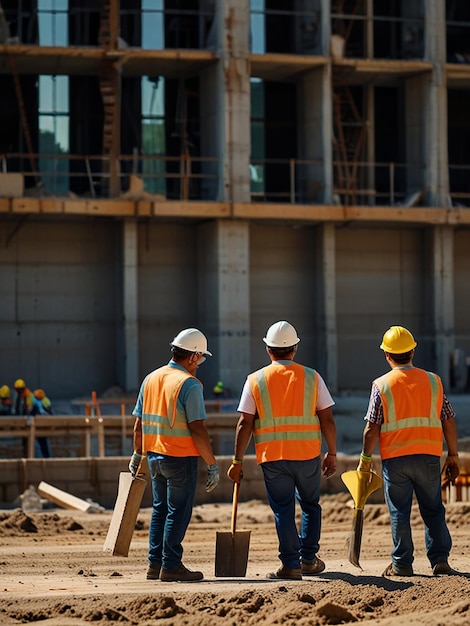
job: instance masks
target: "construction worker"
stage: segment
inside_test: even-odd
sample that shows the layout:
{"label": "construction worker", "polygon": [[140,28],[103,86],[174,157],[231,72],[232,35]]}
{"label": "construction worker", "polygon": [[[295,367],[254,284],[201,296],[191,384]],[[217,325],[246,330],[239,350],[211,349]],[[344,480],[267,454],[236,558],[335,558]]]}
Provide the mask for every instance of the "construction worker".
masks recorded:
{"label": "construction worker", "polygon": [[[33,415],[53,415],[52,407],[50,399],[46,395],[44,389],[36,389],[33,393],[34,402]],[[45,437],[39,437],[36,439],[42,458],[51,458],[51,449],[49,439]]]}
{"label": "construction worker", "polygon": [[224,384],[223,382],[219,380],[213,388],[213,394],[218,398],[220,398],[224,393]]}
{"label": "construction worker", "polygon": [[8,385],[4,385],[0,387],[0,415],[6,416],[12,414],[12,401],[10,397],[10,389]]}
{"label": "construction worker", "polygon": [[13,411],[15,415],[20,416],[31,416],[33,412],[34,404],[34,400],[32,392],[28,389],[24,380],[22,379],[17,379],[14,383],[14,387],[16,394],[15,402]]}
{"label": "construction worker", "polygon": [[[27,387],[24,379],[17,379],[14,384],[16,395],[14,409],[15,415],[27,417],[27,422],[35,415],[42,413],[41,404],[34,396],[34,395]],[[44,437],[37,437],[35,443],[35,456],[45,458],[50,458],[51,454],[50,449],[50,445],[48,439]],[[27,457],[28,453],[27,439],[23,437],[23,444],[24,456]]]}
{"label": "construction worker", "polygon": [[37,389],[32,393],[36,401],[37,407],[38,405],[39,413],[45,415],[53,415],[52,405],[50,399],[46,395],[44,389]]}
{"label": "construction worker", "polygon": [[443,575],[455,573],[447,563],[452,543],[445,519],[445,510],[442,499],[440,461],[443,445],[443,434],[447,444],[448,454],[442,471],[453,483],[460,472],[457,446],[458,442],[454,411],[444,393],[441,380],[438,375],[413,366],[412,362],[417,344],[411,332],[402,326],[392,326],[385,333],[380,346],[391,371],[373,381],[363,437],[363,446],[358,471],[371,472],[372,453],[378,440],[382,462],[384,492],[390,515],[393,544],[392,561],[382,574],[386,576],[413,576],[414,547],[412,539],[410,519],[413,495],[415,495],[425,527],[425,540],[426,552],[434,575]]}
{"label": "construction worker", "polygon": [[219,468],[214,455],[205,423],[206,415],[202,385],[196,377],[197,368],[211,355],[207,348],[207,340],[202,332],[193,327],[180,332],[170,344],[172,357],[169,363],[150,373],[143,381],[133,413],[136,417],[134,428],[134,452],[128,465],[133,477],[138,473],[143,456],[147,458],[152,483],[153,507],[150,525],[147,579],[167,581],[198,581],[203,579],[203,572],[188,570],[182,563],[183,548],[182,543],[191,517],[196,489],[198,461],[200,455],[207,464],[206,492],[213,491],[219,480]]}
{"label": "construction worker", "polygon": [[[243,458],[253,433],[257,460],[262,469],[269,503],[273,511],[279,543],[279,558],[282,564],[278,570],[267,574],[268,579],[284,579],[301,580],[303,575],[309,576],[321,573],[325,568],[325,563],[317,556],[321,530],[320,483],[321,475],[330,477],[336,472],[336,427],[332,412],[333,400],[321,376],[315,370],[293,362],[300,340],[294,327],[286,321],[279,321],[271,326],[263,340],[272,363],[248,376],[244,386],[238,408],[241,414],[236,427],[235,454],[227,474],[232,481],[239,483],[243,476]],[[296,498],[302,510],[301,530],[299,535],[295,519]],[[325,439],[328,451],[322,459],[321,454],[322,434]]]}

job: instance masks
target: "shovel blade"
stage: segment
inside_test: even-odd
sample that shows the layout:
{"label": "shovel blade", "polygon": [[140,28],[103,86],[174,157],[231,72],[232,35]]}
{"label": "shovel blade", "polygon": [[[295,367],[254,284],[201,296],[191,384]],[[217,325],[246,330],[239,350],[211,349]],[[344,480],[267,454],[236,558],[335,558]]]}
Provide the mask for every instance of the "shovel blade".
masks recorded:
{"label": "shovel blade", "polygon": [[361,547],[363,524],[363,510],[359,509],[355,509],[354,513],[352,529],[347,539],[348,547],[348,560],[355,566],[361,569],[362,568],[359,562]]}
{"label": "shovel blade", "polygon": [[341,479],[346,486],[352,497],[356,508],[359,509],[363,509],[368,498],[371,494],[382,486],[382,480],[374,471],[364,472],[357,470],[351,470],[345,472],[341,475]]}
{"label": "shovel blade", "polygon": [[216,532],[215,577],[245,577],[247,566],[251,531],[238,531],[234,533],[230,532]]}

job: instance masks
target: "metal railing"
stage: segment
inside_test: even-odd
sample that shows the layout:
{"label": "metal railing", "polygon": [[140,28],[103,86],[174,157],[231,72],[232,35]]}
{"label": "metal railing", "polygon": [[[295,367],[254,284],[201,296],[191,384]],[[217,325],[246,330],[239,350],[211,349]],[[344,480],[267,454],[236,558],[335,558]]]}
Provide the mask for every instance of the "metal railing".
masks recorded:
{"label": "metal railing", "polygon": [[[121,155],[118,160],[118,172],[122,190],[119,197],[133,200],[144,199],[214,201],[218,199],[219,186],[218,159],[214,157],[170,157],[134,155]],[[333,164],[333,204],[352,205],[417,206],[423,203],[426,165],[421,163],[371,162],[362,161],[346,162],[335,160]],[[0,155],[0,170],[4,172],[20,172],[25,177],[26,195],[67,197],[72,194],[86,198],[109,198],[109,157],[87,155],[35,155],[15,153]],[[322,160],[289,159],[252,159],[249,166],[252,202],[299,204],[329,204],[325,187],[324,164]],[[449,169],[449,195],[455,206],[470,206],[470,165],[450,164]],[[133,187],[133,176],[137,180],[139,187]],[[40,168],[45,163],[49,163],[48,169]]]}
{"label": "metal railing", "polygon": [[[120,155],[116,162],[121,191],[121,195],[136,196],[150,194],[173,200],[216,200],[218,191],[218,159],[211,157],[196,157],[185,155],[179,157],[139,155]],[[21,172],[25,180],[25,187],[36,190],[37,195],[52,196],[67,196],[71,192],[79,196],[95,198],[108,198],[111,175],[111,158],[99,155],[39,154],[10,153],[0,155],[1,172]],[[138,177],[144,188],[132,189],[132,176]]]}
{"label": "metal railing", "polygon": [[403,17],[372,15],[331,13],[332,34],[342,36],[345,41],[344,57],[365,58],[416,59],[422,59],[424,55],[424,32],[425,24],[423,18]]}
{"label": "metal railing", "polygon": [[[7,33],[5,43],[16,43],[42,46],[100,46],[98,26],[102,19],[100,3],[93,7],[83,7],[59,8],[54,5],[47,8],[33,7],[29,9],[22,2],[15,7],[4,7]],[[168,9],[155,7],[146,9],[138,8],[120,9],[120,36],[122,45],[150,49],[176,48],[189,49],[202,49],[210,47],[209,36],[215,10]],[[149,24],[153,32],[148,37],[144,32]],[[144,27],[142,21],[147,21]]]}

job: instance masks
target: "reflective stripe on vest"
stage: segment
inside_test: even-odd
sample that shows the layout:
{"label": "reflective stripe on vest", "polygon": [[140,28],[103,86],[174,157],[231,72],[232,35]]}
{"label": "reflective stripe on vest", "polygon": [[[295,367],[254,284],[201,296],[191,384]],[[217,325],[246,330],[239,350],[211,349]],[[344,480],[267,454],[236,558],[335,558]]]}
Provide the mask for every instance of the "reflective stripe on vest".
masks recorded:
{"label": "reflective stripe on vest", "polygon": [[144,453],[151,451],[170,456],[180,457],[187,456],[201,456],[194,442],[187,421],[186,415],[177,408],[178,396],[185,381],[190,378],[194,378],[188,372],[166,365],[151,373],[145,383],[142,416],[142,432],[143,438],[142,447]]}
{"label": "reflective stripe on vest", "polygon": [[[249,380],[257,408],[257,417],[254,424],[254,433],[255,449],[258,463],[277,460],[304,460],[319,457],[321,450],[321,434],[319,421],[316,415],[316,405],[318,390],[317,375],[314,370],[295,363],[287,365],[275,363],[250,375]],[[288,415],[288,405],[292,406],[292,401],[297,404],[300,414]],[[283,380],[282,388],[286,397],[275,397]],[[294,372],[297,380],[291,379]],[[302,403],[297,399],[301,395]],[[273,411],[273,402],[276,406]]]}
{"label": "reflective stripe on vest", "polygon": [[443,399],[443,392],[439,377],[432,373],[416,368],[393,370],[375,381],[381,395],[384,414],[384,421],[381,427],[379,444],[382,458],[385,459],[414,454],[426,454],[441,456],[442,452],[442,425],[440,417]]}

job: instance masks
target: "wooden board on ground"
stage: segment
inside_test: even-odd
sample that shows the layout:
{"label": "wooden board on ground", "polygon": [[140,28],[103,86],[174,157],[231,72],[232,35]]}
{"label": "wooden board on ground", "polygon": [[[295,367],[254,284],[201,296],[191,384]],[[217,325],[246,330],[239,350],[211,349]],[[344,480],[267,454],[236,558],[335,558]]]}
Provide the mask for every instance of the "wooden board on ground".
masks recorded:
{"label": "wooden board on ground", "polygon": [[66,509],[73,509],[88,512],[92,506],[91,503],[72,495],[49,484],[43,481],[41,481],[37,489],[40,496],[45,498]]}
{"label": "wooden board on ground", "polygon": [[117,556],[122,556],[127,557],[136,522],[140,507],[147,483],[146,479],[137,476],[133,478],[130,472],[121,472],[119,478],[118,494],[103,550]]}

